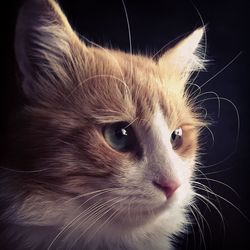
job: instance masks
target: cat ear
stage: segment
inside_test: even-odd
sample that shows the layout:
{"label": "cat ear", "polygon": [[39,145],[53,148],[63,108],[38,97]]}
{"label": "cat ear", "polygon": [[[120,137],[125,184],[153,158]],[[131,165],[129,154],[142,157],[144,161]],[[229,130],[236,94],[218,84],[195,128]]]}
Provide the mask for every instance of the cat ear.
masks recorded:
{"label": "cat ear", "polygon": [[204,69],[204,65],[199,53],[200,44],[202,37],[204,33],[204,28],[202,27],[197,29],[185,38],[179,42],[173,47],[168,50],[160,57],[158,63],[162,71],[167,73],[165,75],[167,80],[171,82],[174,81],[175,87],[179,87],[175,85],[178,84],[183,90],[183,88],[194,71],[198,71]]}
{"label": "cat ear", "polygon": [[[72,62],[75,60],[74,55],[74,51],[78,48],[82,51],[87,50],[87,48],[72,29],[61,9],[54,0],[28,0],[23,5],[19,13],[16,29],[15,44],[15,50],[17,62],[22,78],[22,88],[26,97],[36,97],[35,95],[41,95],[42,91],[56,88],[57,80],[61,78],[70,78],[69,72],[72,70]],[[75,52],[79,57],[79,51]]]}

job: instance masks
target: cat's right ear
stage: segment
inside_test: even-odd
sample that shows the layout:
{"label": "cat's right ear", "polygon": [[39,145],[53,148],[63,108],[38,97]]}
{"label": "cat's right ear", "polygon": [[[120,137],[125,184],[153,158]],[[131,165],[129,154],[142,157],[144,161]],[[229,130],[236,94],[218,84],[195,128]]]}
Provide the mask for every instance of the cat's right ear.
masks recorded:
{"label": "cat's right ear", "polygon": [[17,22],[15,41],[15,50],[17,63],[21,74],[22,89],[26,97],[31,98],[37,98],[37,96],[42,96],[44,91],[46,90],[51,92],[57,88],[56,84],[58,84],[57,80],[63,78],[61,82],[71,77],[73,62],[75,60],[74,53],[79,57],[79,54],[84,54],[84,50],[88,51],[87,48],[72,29],[67,19],[57,3],[53,0],[27,0],[20,10]]}
{"label": "cat's right ear", "polygon": [[204,63],[203,56],[200,51],[202,47],[201,42],[205,31],[205,27],[200,27],[184,38],[180,41],[173,47],[166,51],[158,60],[158,64],[160,68],[165,74],[166,82],[172,85],[174,89],[183,91],[185,86],[190,78],[193,72],[203,70],[204,68]]}

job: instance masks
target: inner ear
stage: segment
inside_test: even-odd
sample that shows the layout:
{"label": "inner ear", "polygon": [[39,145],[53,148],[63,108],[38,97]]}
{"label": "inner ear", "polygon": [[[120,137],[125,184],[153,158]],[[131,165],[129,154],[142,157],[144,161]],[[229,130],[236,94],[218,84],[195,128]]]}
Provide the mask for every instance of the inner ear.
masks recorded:
{"label": "inner ear", "polygon": [[188,32],[186,33],[181,35],[172,40],[165,45],[153,55],[152,59],[156,62],[158,62],[163,55],[168,51],[176,46],[180,41],[184,39],[190,35],[190,32]]}
{"label": "inner ear", "polygon": [[15,46],[15,50],[17,62],[19,68],[22,76],[22,87],[26,96],[31,97],[35,92],[40,95],[42,90],[44,89],[48,91],[55,84],[57,79],[61,77],[70,77],[68,74],[74,58],[74,53],[78,56],[83,53],[87,49],[72,29],[66,17],[63,13],[58,4],[53,0],[27,0],[21,8],[19,14],[16,27]]}
{"label": "inner ear", "polygon": [[204,28],[202,27],[197,29],[189,35],[182,39],[172,47],[167,50],[158,60],[158,64],[162,72],[165,72],[165,75],[168,81],[173,82],[178,89],[177,83],[183,90],[185,84],[186,84],[191,75],[193,71],[198,71],[204,68],[204,67],[200,52],[199,50],[201,46],[201,40],[203,36],[204,32]]}

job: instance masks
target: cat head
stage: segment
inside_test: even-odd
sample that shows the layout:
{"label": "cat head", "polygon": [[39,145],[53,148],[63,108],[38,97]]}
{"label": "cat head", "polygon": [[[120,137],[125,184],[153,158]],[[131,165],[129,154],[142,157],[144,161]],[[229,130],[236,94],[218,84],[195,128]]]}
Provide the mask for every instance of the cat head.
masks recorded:
{"label": "cat head", "polygon": [[[96,224],[110,216],[115,218],[111,224],[119,225],[123,228],[138,227],[163,216],[171,224],[175,233],[181,223],[180,219],[173,218],[176,213],[182,219],[184,208],[191,200],[192,196],[191,180],[197,155],[199,130],[203,123],[185,89],[193,72],[204,68],[198,51],[204,28],[199,28],[179,42],[156,59],[141,55],[135,55],[84,43],[73,30],[56,2],[52,0],[33,0],[25,3],[20,12],[17,25],[15,47],[17,61],[21,76],[20,85],[27,101],[15,132],[15,165],[28,173],[22,180],[29,191],[27,203],[26,219],[36,223],[36,218],[43,218],[45,224],[55,223],[57,216],[63,224],[70,213],[75,214],[72,210],[80,211],[88,209],[92,206],[94,214],[100,217]],[[61,210],[55,205],[51,205],[46,208],[46,215],[41,216],[35,211],[36,203],[48,200],[62,204]],[[40,199],[31,200],[39,195]],[[50,219],[50,210],[54,217]],[[67,206],[72,208],[67,212]],[[102,206],[98,212],[96,208]]]}

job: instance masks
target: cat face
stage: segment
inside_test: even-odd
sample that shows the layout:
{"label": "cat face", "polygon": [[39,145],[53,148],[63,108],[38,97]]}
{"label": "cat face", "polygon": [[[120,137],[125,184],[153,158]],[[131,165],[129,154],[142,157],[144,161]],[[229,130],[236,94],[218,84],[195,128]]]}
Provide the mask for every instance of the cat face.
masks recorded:
{"label": "cat face", "polygon": [[[52,1],[29,1],[23,7],[20,13],[17,27],[16,50],[17,60],[22,78],[22,88],[28,102],[21,116],[19,126],[15,132],[19,139],[15,149],[18,153],[15,159],[19,168],[35,171],[33,175],[22,180],[30,192],[20,211],[26,221],[36,224],[54,224],[65,225],[77,218],[78,226],[89,230],[106,227],[124,230],[158,223],[163,219],[169,222],[169,232],[176,232],[183,222],[184,209],[192,199],[192,189],[190,183],[194,170],[194,164],[196,160],[199,128],[202,123],[185,91],[185,86],[192,72],[203,67],[196,53],[204,29],[199,29],[173,47],[156,60],[140,55],[132,55],[110,49],[88,46],[74,33],[57,4]],[[41,204],[46,200],[49,205],[44,212],[41,208]]]}

